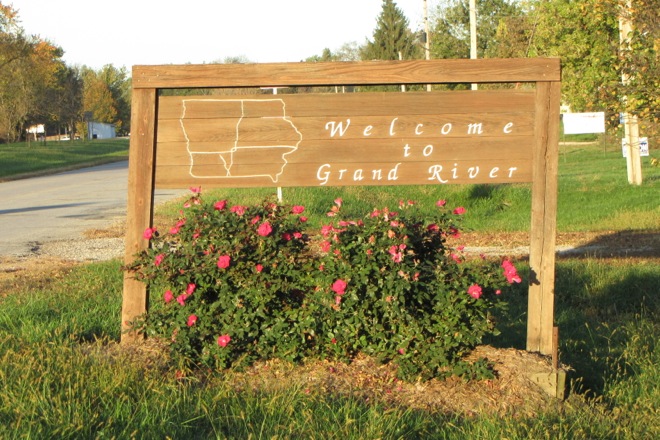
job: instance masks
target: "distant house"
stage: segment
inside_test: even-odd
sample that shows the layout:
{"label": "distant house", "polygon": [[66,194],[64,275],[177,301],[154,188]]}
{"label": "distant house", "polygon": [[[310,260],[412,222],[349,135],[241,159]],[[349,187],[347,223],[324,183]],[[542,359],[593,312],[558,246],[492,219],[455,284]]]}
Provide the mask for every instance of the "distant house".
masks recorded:
{"label": "distant house", "polygon": [[45,135],[45,125],[43,124],[38,124],[28,127],[26,130],[28,137],[31,135],[35,141],[39,138],[43,138]]}
{"label": "distant house", "polygon": [[116,136],[115,126],[112,124],[98,122],[92,121],[88,121],[88,127],[89,139],[104,139],[115,138]]}

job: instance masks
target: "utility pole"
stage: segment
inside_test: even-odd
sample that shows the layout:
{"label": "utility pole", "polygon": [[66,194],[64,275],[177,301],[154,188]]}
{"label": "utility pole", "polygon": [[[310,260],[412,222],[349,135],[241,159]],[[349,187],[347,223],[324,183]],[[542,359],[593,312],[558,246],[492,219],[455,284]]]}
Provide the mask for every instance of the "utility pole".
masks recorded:
{"label": "utility pole", "polygon": [[[470,59],[477,59],[477,41],[476,18],[476,0],[469,0],[469,10],[470,32]],[[474,83],[470,86],[472,90],[477,90],[477,85],[478,84]]]}
{"label": "utility pole", "polygon": [[[630,184],[641,185],[642,181],[638,120],[636,115],[631,114],[626,111],[623,113],[624,135],[626,154],[628,180]],[[632,0],[625,0],[620,13],[619,22],[620,44],[620,53],[623,55],[626,51],[631,50],[631,36],[633,28],[632,23]],[[630,80],[629,76],[624,71],[622,74],[622,83],[624,86],[628,84]],[[623,96],[624,105],[627,104],[627,96]]]}
{"label": "utility pole", "polygon": [[[425,25],[425,59],[430,61],[430,39],[429,26],[428,13],[427,0],[424,0],[423,3],[424,25]],[[427,84],[427,90],[429,93],[432,89],[431,84]]]}

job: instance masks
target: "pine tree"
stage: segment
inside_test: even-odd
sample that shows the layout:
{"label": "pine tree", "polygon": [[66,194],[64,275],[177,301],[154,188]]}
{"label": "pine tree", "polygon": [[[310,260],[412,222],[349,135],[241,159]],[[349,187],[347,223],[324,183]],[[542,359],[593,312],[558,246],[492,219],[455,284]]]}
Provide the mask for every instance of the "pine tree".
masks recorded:
{"label": "pine tree", "polygon": [[382,10],[377,20],[377,26],[373,35],[373,41],[368,41],[362,50],[361,57],[364,60],[387,60],[412,59],[416,58],[419,50],[415,45],[415,39],[414,35],[409,28],[409,23],[402,11],[393,0],[383,0]]}

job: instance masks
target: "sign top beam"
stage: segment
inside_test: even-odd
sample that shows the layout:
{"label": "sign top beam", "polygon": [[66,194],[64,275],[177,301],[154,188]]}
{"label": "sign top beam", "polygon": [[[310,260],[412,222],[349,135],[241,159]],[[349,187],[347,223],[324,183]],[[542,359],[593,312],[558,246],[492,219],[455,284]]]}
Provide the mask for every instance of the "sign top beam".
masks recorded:
{"label": "sign top beam", "polygon": [[201,88],[252,87],[256,84],[264,87],[343,85],[364,85],[462,83],[495,83],[561,81],[560,58],[534,58],[530,59],[485,59],[473,60],[461,59],[396,61],[346,62],[303,63],[223,64],[134,66],[132,73],[133,89],[145,88]]}

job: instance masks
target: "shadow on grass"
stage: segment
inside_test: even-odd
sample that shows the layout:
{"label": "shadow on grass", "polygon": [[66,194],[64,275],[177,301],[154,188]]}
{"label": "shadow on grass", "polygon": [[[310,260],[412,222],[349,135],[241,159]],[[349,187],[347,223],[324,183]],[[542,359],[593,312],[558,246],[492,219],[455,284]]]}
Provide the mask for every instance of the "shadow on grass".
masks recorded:
{"label": "shadow on grass", "polygon": [[[555,321],[560,330],[559,356],[560,362],[574,369],[572,376],[574,384],[579,384],[578,391],[599,395],[603,393],[606,381],[615,375],[625,378],[635,374],[624,352],[632,340],[640,336],[633,328],[657,326],[660,319],[660,299],[657,294],[660,283],[660,268],[652,261],[648,264],[631,264],[622,260],[606,261],[573,259],[558,262],[556,267],[555,298]],[[527,298],[527,285],[516,285],[508,295],[508,304],[493,311],[501,334],[483,341],[496,347],[525,349],[526,342]],[[521,262],[519,270],[524,280],[528,279],[529,268]]]}
{"label": "shadow on grass", "polygon": [[565,250],[558,253],[558,258],[589,258],[628,257],[660,257],[660,230],[625,230],[599,236],[587,243],[572,249]]}

